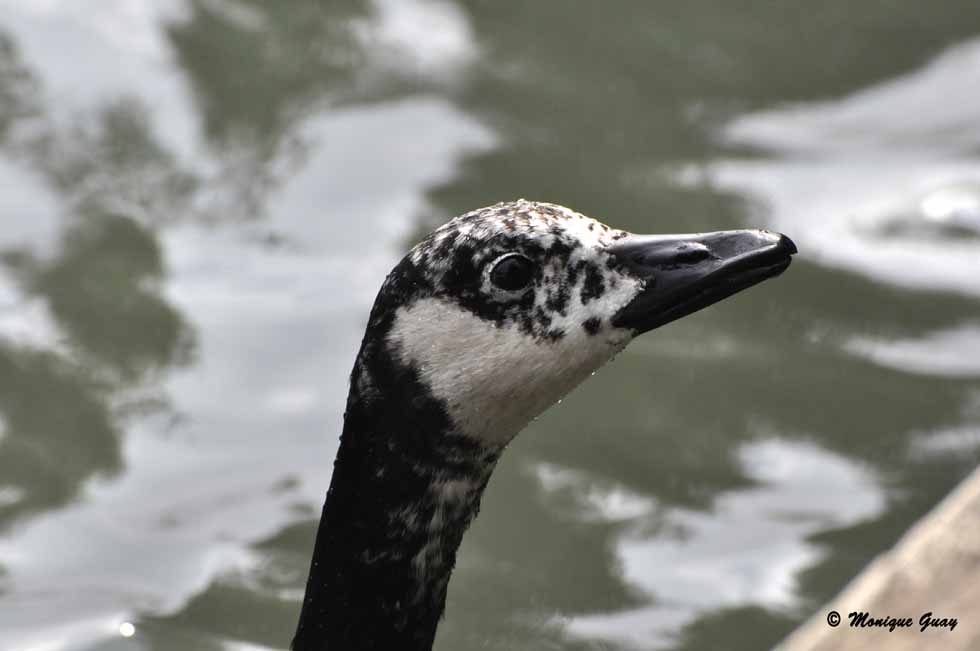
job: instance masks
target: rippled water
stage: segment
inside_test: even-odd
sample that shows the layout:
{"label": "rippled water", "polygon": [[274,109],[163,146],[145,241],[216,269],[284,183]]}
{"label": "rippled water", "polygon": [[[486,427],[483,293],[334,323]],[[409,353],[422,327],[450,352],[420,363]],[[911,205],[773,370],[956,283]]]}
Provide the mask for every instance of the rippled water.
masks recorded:
{"label": "rippled water", "polygon": [[521,435],[504,456],[461,551],[436,649],[761,649],[776,643],[939,499],[980,460],[980,20],[980,6],[969,2],[793,5],[641,2],[584,5],[431,1],[106,0],[96,6],[59,0],[0,1],[0,620],[0,650],[285,649],[295,624],[316,523],[339,435],[348,374],[374,294],[391,265],[428,228],[468,209],[519,196],[556,201],[636,232],[689,232],[751,225],[781,229],[795,238],[802,254],[785,277],[646,336]]}

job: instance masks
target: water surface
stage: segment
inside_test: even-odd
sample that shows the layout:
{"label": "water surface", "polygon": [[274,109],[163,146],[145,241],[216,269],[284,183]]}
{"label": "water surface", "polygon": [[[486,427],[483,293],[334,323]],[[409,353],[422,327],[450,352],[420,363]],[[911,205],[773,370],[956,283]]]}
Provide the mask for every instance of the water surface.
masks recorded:
{"label": "water surface", "polygon": [[348,374],[374,294],[390,267],[427,229],[471,208],[518,197],[555,201],[636,232],[685,232],[759,225],[789,232],[802,252],[787,276],[644,337],[521,435],[502,459],[459,557],[436,649],[761,649],[775,644],[950,490],[980,460],[980,6],[975,3],[763,3],[501,3],[406,0],[228,0],[106,1],[93,8],[62,0],[0,1],[0,537],[0,650],[285,649],[295,624],[316,523],[340,432]]}

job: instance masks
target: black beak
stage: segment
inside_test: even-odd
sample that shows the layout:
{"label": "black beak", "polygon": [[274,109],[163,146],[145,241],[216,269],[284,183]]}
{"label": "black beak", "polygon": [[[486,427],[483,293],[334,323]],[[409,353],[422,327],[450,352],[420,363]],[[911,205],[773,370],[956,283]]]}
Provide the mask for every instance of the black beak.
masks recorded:
{"label": "black beak", "polygon": [[785,235],[762,230],[736,230],[690,235],[643,236],[632,235],[607,249],[627,271],[645,282],[643,291],[616,314],[612,322],[614,326],[632,329],[638,333],[646,332],[699,310],[784,271],[797,251],[795,244]]}

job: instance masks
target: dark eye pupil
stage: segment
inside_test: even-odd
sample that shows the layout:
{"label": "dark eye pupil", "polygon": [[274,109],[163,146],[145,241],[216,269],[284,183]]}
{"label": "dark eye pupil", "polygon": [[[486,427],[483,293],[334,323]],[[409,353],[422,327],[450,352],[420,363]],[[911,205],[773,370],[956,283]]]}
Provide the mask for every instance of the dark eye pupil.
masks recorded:
{"label": "dark eye pupil", "polygon": [[493,284],[502,290],[513,291],[526,287],[531,282],[533,274],[533,266],[530,260],[524,257],[515,255],[502,260],[491,270],[490,279]]}

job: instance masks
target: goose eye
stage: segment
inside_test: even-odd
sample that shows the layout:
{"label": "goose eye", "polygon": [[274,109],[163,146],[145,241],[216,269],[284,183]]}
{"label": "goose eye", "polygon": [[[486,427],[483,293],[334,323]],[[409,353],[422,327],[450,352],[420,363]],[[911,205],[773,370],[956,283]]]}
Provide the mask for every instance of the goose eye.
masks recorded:
{"label": "goose eye", "polygon": [[534,273],[534,266],[531,260],[519,254],[512,254],[504,257],[497,262],[490,273],[490,280],[493,285],[500,289],[507,291],[515,291],[525,288],[531,283]]}

